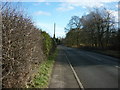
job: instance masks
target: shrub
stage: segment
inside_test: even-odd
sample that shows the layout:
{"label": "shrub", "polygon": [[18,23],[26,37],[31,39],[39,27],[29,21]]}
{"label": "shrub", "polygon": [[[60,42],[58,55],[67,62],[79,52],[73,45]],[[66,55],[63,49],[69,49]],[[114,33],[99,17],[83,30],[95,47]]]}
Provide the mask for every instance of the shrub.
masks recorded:
{"label": "shrub", "polygon": [[48,56],[49,55],[53,45],[52,43],[52,39],[49,34],[44,31],[42,31],[43,41],[43,50],[45,55]]}
{"label": "shrub", "polygon": [[6,6],[3,10],[2,8],[2,84],[3,88],[13,88],[25,87],[26,84],[30,79],[35,72],[37,72],[37,68],[44,58],[45,56],[42,49],[42,38],[41,31],[34,26],[33,23],[30,18],[26,16],[22,13],[16,9]]}

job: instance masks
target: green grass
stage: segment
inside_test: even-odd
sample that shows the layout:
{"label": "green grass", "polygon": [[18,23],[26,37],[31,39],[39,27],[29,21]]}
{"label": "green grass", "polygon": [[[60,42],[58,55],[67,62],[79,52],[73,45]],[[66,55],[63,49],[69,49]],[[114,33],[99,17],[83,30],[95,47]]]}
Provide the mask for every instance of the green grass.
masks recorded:
{"label": "green grass", "polygon": [[55,61],[55,57],[57,56],[57,50],[56,50],[53,55],[49,56],[47,60],[46,60],[40,65],[38,74],[36,75],[32,81],[32,84],[29,85],[29,88],[48,88],[49,83],[52,71],[53,66]]}

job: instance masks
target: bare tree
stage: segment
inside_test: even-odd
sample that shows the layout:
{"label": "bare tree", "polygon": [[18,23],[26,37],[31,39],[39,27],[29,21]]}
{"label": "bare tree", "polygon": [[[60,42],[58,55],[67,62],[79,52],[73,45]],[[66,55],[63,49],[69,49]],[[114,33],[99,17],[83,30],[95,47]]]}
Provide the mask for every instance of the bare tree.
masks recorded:
{"label": "bare tree", "polygon": [[81,28],[81,24],[80,19],[78,16],[73,16],[67,25],[67,28],[64,29],[68,31],[71,30],[73,30],[74,29],[76,33],[77,31],[76,36],[76,42],[78,47],[79,45],[79,35],[80,33],[79,32]]}
{"label": "bare tree", "polygon": [[110,37],[112,37],[111,35],[113,34],[111,33],[115,31],[114,26],[114,18],[113,18],[111,13],[107,10],[105,8],[101,9],[95,8],[94,10],[90,11],[90,13],[84,16],[83,15],[80,19],[78,16],[73,16],[69,22],[67,26],[67,29],[68,31],[73,29],[77,31],[78,33],[79,34],[75,33],[74,34],[80,36],[75,39],[80,42],[77,43],[77,45],[81,43],[83,43],[87,46],[102,48],[110,46]]}

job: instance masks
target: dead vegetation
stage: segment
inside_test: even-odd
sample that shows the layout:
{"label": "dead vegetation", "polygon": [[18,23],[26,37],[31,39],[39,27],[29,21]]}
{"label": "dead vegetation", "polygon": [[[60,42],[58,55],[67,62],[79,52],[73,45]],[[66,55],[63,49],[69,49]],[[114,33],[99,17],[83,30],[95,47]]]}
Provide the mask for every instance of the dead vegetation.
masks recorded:
{"label": "dead vegetation", "polygon": [[12,8],[10,4],[8,3],[3,3],[1,10],[2,10],[2,87],[5,88],[17,88],[26,87],[27,81],[28,83],[31,79],[33,75],[34,77],[35,72],[37,72],[37,69],[36,69],[39,65],[45,58],[45,54],[43,52],[43,38],[41,34],[41,30],[37,29],[33,24],[33,23],[29,17],[24,15],[23,12],[22,12],[15,8]]}

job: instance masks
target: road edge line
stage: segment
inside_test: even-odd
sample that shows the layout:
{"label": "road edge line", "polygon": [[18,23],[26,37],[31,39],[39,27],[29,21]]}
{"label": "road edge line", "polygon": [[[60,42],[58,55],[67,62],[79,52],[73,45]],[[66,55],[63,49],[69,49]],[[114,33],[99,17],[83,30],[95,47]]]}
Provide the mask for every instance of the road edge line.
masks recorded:
{"label": "road edge line", "polygon": [[74,69],[69,60],[66,54],[65,55],[70,66],[72,70],[77,81],[79,86],[82,90],[85,90],[80,80],[77,75],[77,74]]}

